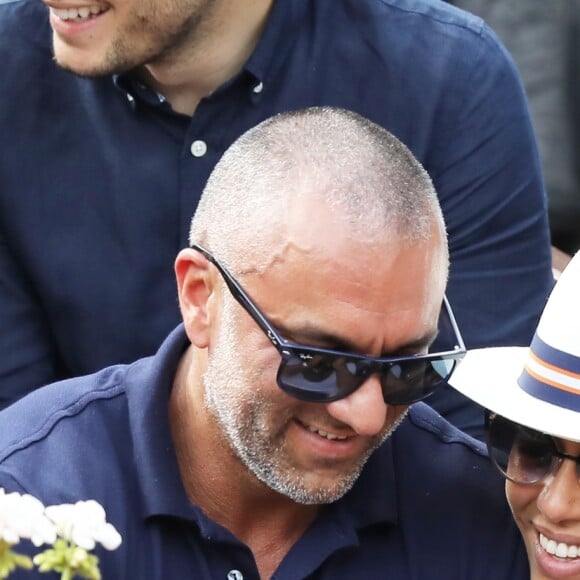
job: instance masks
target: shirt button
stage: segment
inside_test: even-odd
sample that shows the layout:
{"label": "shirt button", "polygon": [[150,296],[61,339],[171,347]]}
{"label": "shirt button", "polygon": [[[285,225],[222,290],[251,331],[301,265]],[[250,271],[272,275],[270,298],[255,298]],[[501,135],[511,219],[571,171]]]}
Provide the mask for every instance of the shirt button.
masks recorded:
{"label": "shirt button", "polygon": [[262,92],[264,86],[262,82],[260,82],[260,83],[255,86],[254,85],[253,92],[256,94],[258,94]]}
{"label": "shirt button", "polygon": [[192,143],[190,150],[192,155],[197,158],[202,157],[206,154],[207,150],[207,144],[202,140],[197,140]]}
{"label": "shirt button", "polygon": [[235,570],[230,570],[227,575],[227,580],[243,580],[243,574],[238,570],[233,569]]}

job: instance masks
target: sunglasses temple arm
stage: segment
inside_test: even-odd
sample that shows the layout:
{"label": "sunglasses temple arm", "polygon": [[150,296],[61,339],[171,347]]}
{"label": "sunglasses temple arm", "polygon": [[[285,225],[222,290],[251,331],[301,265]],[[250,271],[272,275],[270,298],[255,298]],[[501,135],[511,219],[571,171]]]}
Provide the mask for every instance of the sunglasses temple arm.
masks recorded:
{"label": "sunglasses temple arm", "polygon": [[466,352],[466,347],[461,333],[450,304],[445,294],[443,300],[444,306],[447,312],[455,337],[457,349],[458,352]]}
{"label": "sunglasses temple arm", "polygon": [[283,340],[272,326],[253,303],[241,287],[228,271],[208,250],[197,244],[193,244],[189,247],[198,251],[218,269],[234,298],[246,311],[258,325],[267,336],[274,346],[281,352]]}

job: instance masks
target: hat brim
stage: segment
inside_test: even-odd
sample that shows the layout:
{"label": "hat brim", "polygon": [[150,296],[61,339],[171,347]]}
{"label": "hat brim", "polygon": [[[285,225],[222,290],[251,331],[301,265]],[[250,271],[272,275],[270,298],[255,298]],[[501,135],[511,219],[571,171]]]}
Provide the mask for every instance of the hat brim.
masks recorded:
{"label": "hat brim", "polygon": [[562,439],[580,442],[580,413],[540,400],[528,394],[519,386],[518,381],[524,367],[528,351],[528,347],[496,347],[470,350],[455,370],[448,381],[449,385],[487,409],[518,423]]}

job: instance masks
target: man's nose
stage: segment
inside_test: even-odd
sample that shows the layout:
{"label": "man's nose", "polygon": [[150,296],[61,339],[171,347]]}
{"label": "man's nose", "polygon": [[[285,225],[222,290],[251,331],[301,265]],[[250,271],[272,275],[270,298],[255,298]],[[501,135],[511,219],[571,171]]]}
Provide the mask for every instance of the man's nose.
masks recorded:
{"label": "man's nose", "polygon": [[349,396],[327,404],[327,410],[330,415],[345,424],[350,426],[359,436],[374,436],[381,432],[385,425],[387,414],[387,406],[384,401],[380,381],[377,375],[373,375]]}

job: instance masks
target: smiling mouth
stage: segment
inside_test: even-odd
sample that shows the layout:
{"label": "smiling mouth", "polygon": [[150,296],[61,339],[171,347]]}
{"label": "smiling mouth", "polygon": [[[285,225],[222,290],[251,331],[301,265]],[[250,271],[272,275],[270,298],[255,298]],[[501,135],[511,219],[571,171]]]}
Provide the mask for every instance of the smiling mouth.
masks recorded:
{"label": "smiling mouth", "polygon": [[77,8],[67,8],[60,9],[51,7],[50,12],[56,17],[63,21],[76,22],[80,22],[88,20],[95,17],[104,12],[108,9],[97,5],[92,5],[90,6],[85,6]]}
{"label": "smiling mouth", "polygon": [[329,440],[336,441],[343,441],[347,439],[347,436],[342,436],[336,435],[314,427],[309,425],[303,425],[309,431]]}
{"label": "smiling mouth", "polygon": [[548,553],[562,559],[577,559],[580,554],[580,546],[568,544],[549,539],[541,533],[539,533],[539,542],[543,549]]}

